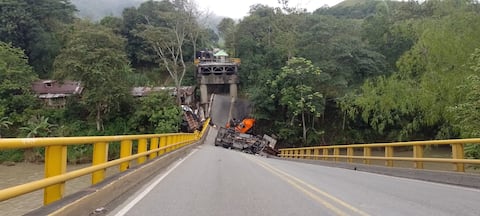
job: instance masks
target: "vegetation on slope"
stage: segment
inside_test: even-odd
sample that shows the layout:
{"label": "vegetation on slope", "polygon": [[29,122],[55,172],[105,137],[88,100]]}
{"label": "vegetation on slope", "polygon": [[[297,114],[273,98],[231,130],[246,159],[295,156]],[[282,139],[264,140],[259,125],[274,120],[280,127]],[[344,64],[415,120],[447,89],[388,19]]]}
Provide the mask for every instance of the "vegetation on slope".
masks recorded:
{"label": "vegetation on slope", "polygon": [[[312,13],[285,4],[279,9],[260,4],[252,6],[249,15],[238,21],[226,18],[217,26],[218,34],[204,24],[205,14],[197,8],[193,1],[147,1],[136,7],[125,8],[120,16],[106,17],[96,23],[74,17],[76,9],[68,0],[9,1],[0,4],[0,121],[0,136],[5,137],[25,137],[36,128],[43,128],[34,136],[67,136],[173,132],[179,129],[179,111],[173,98],[163,95],[154,95],[137,101],[127,92],[130,86],[179,85],[194,85],[193,62],[195,50],[220,46],[234,56],[243,59],[240,73],[242,94],[254,102],[258,133],[273,134],[279,138],[279,147],[458,138],[477,137],[480,126],[476,121],[478,116],[480,47],[480,14],[478,2],[473,0],[385,1],[346,1],[336,6],[320,8]],[[49,109],[42,107],[30,90],[30,82],[38,78],[77,79],[86,85],[85,95],[80,98],[70,98],[65,109]],[[176,60],[157,54],[159,50],[171,46],[181,48],[183,63],[175,64],[177,71],[169,71],[165,66]],[[2,151],[0,157],[21,160],[23,156],[14,152]],[[479,158],[479,147],[467,147],[467,155]],[[89,152],[81,147],[73,152]]]}

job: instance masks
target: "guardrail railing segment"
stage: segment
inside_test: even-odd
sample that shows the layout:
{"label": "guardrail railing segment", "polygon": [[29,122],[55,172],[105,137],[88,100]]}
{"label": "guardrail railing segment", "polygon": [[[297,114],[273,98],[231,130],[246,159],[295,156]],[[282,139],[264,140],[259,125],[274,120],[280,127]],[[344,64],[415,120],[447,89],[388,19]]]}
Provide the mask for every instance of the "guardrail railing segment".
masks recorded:
{"label": "guardrail railing segment", "polygon": [[[347,163],[353,163],[355,159],[363,160],[363,163],[370,165],[372,160],[378,160],[385,161],[385,166],[392,167],[394,166],[394,161],[411,161],[414,168],[419,169],[424,169],[424,162],[449,163],[453,163],[453,169],[458,172],[465,172],[465,164],[480,165],[480,159],[465,159],[464,148],[465,144],[480,144],[480,138],[476,138],[474,139],[463,139],[443,140],[421,141],[406,142],[386,143],[364,144],[342,145],[323,146],[295,148],[288,148],[280,149],[279,157],[288,158],[322,160],[329,160],[337,162],[341,159],[345,159]],[[451,158],[429,158],[425,157],[424,152],[426,147],[435,146],[447,145],[451,146]],[[412,157],[394,157],[394,149],[398,147],[403,147],[412,148]],[[372,156],[372,149],[383,149],[384,153],[384,156]],[[363,156],[355,155],[355,150],[359,149],[363,149]]]}
{"label": "guardrail railing segment", "polygon": [[[203,126],[202,131],[196,131],[192,133],[152,134],[144,135],[97,136],[87,137],[72,137],[50,138],[24,138],[0,139],[0,151],[6,149],[17,149],[45,147],[45,178],[43,179],[12,187],[0,190],[0,201],[2,201],[42,189],[44,189],[44,205],[47,205],[64,197],[65,183],[66,181],[86,175],[91,174],[91,184],[94,185],[104,180],[106,175],[106,169],[118,165],[120,172],[126,171],[135,159],[137,164],[142,164],[164,154],[194,143],[198,141],[202,138],[208,127],[210,119],[207,119]],[[93,154],[92,165],[88,167],[69,172],[66,171],[67,165],[67,146],[74,145],[82,145],[89,144],[93,145]],[[108,147],[110,142],[120,142],[120,154],[119,158],[108,161]],[[137,152],[132,154],[133,141],[137,143]]]}

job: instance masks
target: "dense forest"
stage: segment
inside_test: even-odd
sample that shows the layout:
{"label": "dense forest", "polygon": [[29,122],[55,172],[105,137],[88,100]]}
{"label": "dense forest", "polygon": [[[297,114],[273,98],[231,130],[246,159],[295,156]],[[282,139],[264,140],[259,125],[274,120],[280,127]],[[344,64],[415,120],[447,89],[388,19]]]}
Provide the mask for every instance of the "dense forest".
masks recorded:
{"label": "dense forest", "polygon": [[[479,137],[480,99],[480,10],[479,3],[474,0],[380,1],[370,0],[347,0],[335,6],[320,8],[311,13],[301,8],[292,7],[282,0],[282,7],[275,8],[260,4],[252,5],[249,14],[241,20],[225,18],[214,28],[207,24],[211,14],[201,11],[193,0],[147,1],[136,7],[125,8],[120,16],[108,16],[98,21],[77,18],[77,8],[68,0],[0,0],[0,137],[76,136],[175,132],[179,130],[181,112],[176,99],[165,93],[135,99],[130,92],[132,86],[173,86],[194,85],[193,62],[196,51],[206,48],[224,48],[231,56],[241,58],[241,95],[255,103],[254,117],[258,120],[257,133],[274,134],[283,147]],[[77,80],[86,88],[81,97],[70,97],[64,108],[54,109],[43,106],[31,90],[31,83],[37,79]],[[24,160],[27,155],[14,151],[1,151],[0,160]],[[480,148],[472,145],[465,149],[469,157],[480,157]],[[71,148],[73,158],[89,150],[82,147]]]}

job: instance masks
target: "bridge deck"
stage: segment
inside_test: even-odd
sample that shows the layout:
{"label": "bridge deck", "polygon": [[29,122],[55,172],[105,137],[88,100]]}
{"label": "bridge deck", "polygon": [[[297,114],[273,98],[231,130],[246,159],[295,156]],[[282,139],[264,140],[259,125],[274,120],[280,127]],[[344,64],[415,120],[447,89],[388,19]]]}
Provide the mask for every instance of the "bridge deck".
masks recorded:
{"label": "bridge deck", "polygon": [[131,196],[123,205],[109,211],[109,215],[236,215],[430,215],[479,215],[480,190],[380,175],[343,169],[259,157],[213,146],[211,136],[206,143],[175,167],[155,178],[150,185],[156,185],[151,188],[146,188]]}

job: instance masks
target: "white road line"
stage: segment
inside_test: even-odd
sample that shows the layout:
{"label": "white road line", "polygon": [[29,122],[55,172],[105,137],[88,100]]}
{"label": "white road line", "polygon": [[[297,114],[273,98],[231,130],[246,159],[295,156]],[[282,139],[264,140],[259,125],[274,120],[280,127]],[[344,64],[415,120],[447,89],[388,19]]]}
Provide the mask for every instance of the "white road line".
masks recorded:
{"label": "white road line", "polygon": [[[369,214],[357,208],[327,192],[323,191],[316,187],[292,175],[285,171],[270,164],[265,161],[249,156],[244,156],[247,158],[261,166],[267,170],[277,175],[282,179],[286,181],[291,185],[295,187],[326,207],[331,210],[338,215],[348,215],[344,211],[337,208],[333,205],[340,205],[351,211],[364,216],[369,216]],[[327,201],[320,196],[322,196],[334,202]],[[317,192],[317,196],[313,193],[311,192]]]}
{"label": "white road line", "polygon": [[141,200],[150,192],[167,176],[188,158],[192,155],[197,151],[199,150],[195,149],[189,154],[184,158],[179,161],[172,167],[166,172],[162,175],[159,178],[143,191],[139,194],[134,199],[118,212],[114,215],[117,216],[123,216]]}
{"label": "white road line", "polygon": [[[344,170],[350,172],[359,172],[364,174],[365,175],[371,175],[378,176],[384,178],[390,178],[395,179],[401,181],[414,183],[421,184],[428,184],[433,186],[437,186],[447,188],[454,189],[463,190],[471,192],[480,192],[479,188],[468,187],[466,186],[456,185],[448,183],[434,182],[427,180],[417,179],[406,177],[395,176],[386,174],[377,173],[366,171],[352,171],[354,170],[338,167],[326,166],[319,164],[313,164],[294,161],[296,163],[308,166],[316,167],[320,166],[324,168],[331,169],[335,169]],[[289,161],[280,159],[279,161],[286,162],[291,162]],[[425,170],[428,171],[433,171],[431,170]],[[447,172],[451,172],[449,171],[444,171]],[[476,174],[471,174],[474,175],[478,175]]]}

